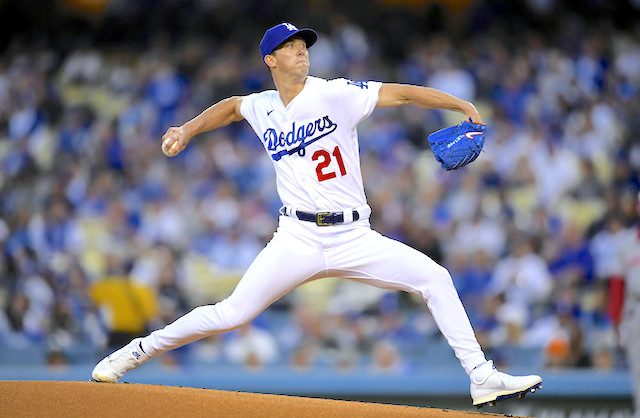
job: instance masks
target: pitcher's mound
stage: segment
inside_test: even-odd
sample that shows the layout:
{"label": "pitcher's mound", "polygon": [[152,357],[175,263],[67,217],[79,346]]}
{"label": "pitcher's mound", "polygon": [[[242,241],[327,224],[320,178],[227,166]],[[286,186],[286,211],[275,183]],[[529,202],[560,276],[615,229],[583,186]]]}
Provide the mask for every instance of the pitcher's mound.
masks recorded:
{"label": "pitcher's mound", "polygon": [[0,381],[0,417],[31,417],[36,416],[59,417],[120,417],[129,416],[152,417],[309,417],[334,417],[338,418],[359,417],[438,417],[455,418],[487,417],[493,415],[458,411],[371,403],[342,401],[288,396],[245,393],[202,389],[134,384],[113,384],[85,382],[39,381]]}

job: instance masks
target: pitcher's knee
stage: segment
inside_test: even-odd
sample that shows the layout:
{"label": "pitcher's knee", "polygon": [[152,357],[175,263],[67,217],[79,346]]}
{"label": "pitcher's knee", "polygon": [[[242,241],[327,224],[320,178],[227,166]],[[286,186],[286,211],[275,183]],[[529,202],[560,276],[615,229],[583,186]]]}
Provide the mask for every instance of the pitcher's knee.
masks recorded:
{"label": "pitcher's knee", "polygon": [[419,292],[424,298],[428,298],[435,292],[439,292],[445,288],[454,288],[452,277],[447,269],[438,265],[437,267],[430,266],[429,270],[423,275],[420,285],[418,288]]}

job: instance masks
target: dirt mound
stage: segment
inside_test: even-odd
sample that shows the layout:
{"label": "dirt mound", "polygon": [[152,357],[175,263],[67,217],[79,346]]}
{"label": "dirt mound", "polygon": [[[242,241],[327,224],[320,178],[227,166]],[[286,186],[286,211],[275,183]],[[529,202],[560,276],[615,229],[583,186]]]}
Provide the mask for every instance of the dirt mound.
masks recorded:
{"label": "dirt mound", "polygon": [[353,417],[462,417],[466,418],[496,416],[492,414],[473,413],[458,411],[371,403],[342,401],[289,396],[245,393],[203,389],[135,384],[110,384],[86,382],[40,381],[0,381],[0,417],[31,417],[36,416],[59,417],[117,417],[130,416],[153,417],[334,417],[342,418]]}

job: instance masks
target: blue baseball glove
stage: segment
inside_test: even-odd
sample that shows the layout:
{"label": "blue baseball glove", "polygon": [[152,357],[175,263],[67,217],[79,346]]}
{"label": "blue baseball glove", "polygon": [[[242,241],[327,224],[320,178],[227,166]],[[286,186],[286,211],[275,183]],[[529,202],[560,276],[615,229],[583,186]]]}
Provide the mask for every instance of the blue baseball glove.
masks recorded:
{"label": "blue baseball glove", "polygon": [[441,163],[441,167],[445,170],[454,170],[464,166],[470,163],[476,159],[482,150],[484,144],[485,138],[486,125],[473,123],[470,118],[457,125],[441,129],[429,135],[427,139],[436,160]]}

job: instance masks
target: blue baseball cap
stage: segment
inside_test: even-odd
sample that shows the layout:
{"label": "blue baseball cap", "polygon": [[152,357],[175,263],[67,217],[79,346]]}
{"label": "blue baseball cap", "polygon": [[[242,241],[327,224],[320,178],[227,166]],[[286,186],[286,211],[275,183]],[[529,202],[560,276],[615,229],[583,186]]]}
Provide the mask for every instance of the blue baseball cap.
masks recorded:
{"label": "blue baseball cap", "polygon": [[260,43],[260,49],[263,59],[266,55],[270,54],[282,43],[295,36],[301,37],[306,43],[307,48],[311,47],[316,42],[318,35],[314,30],[307,28],[299,29],[291,23],[282,23],[268,29],[265,33]]}

